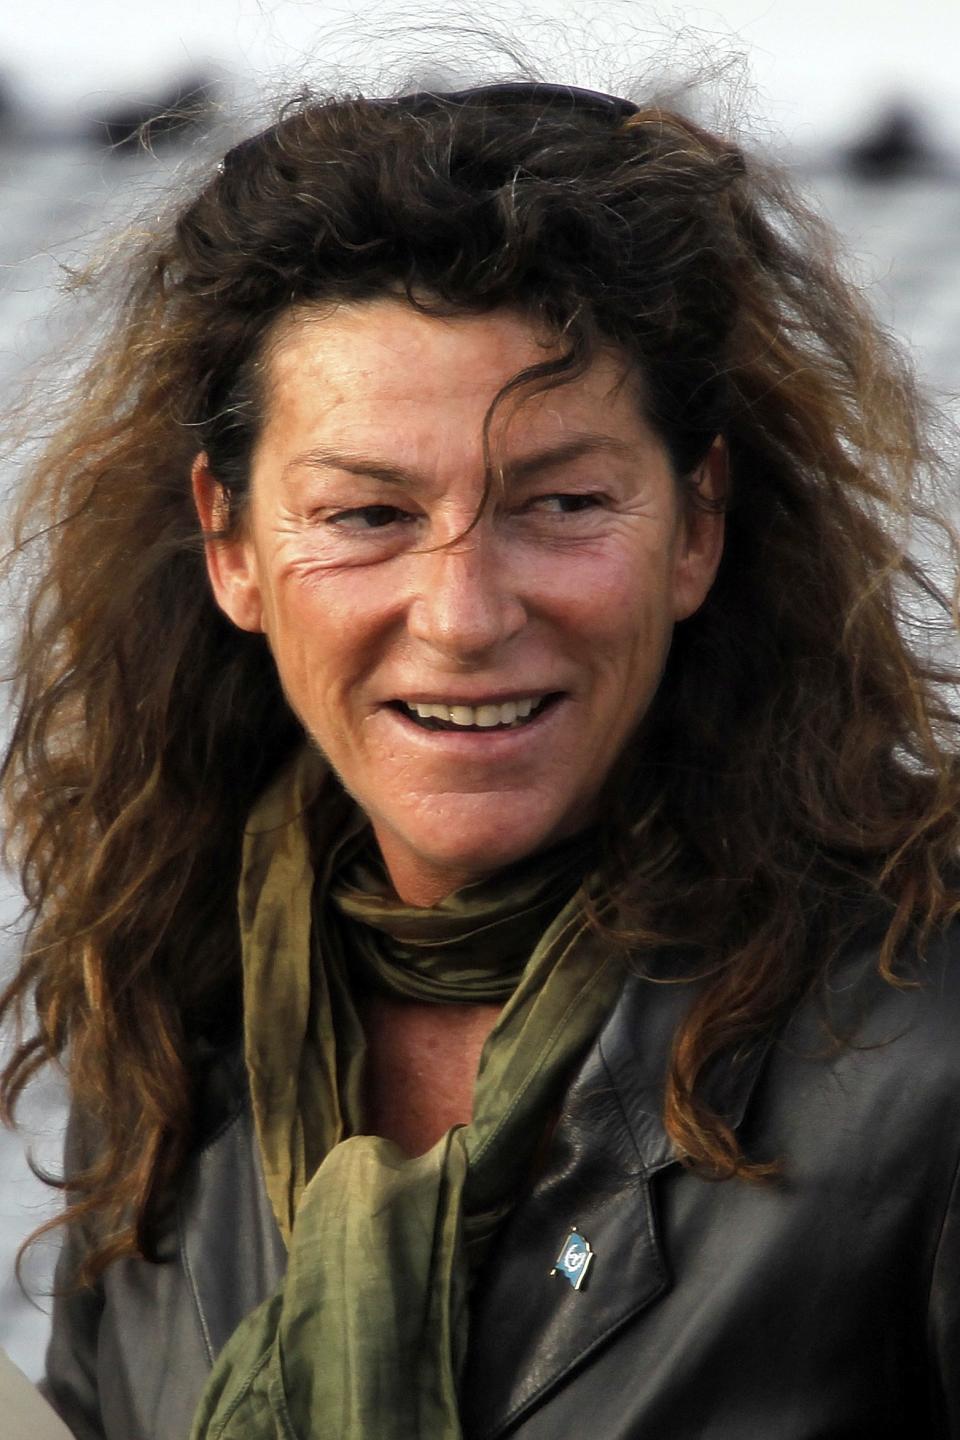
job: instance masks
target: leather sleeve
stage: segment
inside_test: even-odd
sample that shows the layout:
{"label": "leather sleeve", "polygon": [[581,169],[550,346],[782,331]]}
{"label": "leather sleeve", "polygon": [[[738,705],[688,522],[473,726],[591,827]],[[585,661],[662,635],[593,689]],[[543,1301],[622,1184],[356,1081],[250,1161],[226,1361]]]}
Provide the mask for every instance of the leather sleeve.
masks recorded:
{"label": "leather sleeve", "polygon": [[938,1408],[942,1418],[942,1434],[953,1440],[960,1440],[960,1161],[958,1164],[933,1266],[929,1304],[930,1350],[935,1390],[933,1401],[935,1414]]}
{"label": "leather sleeve", "polygon": [[[100,1286],[78,1288],[76,1278],[78,1267],[89,1241],[83,1226],[75,1224],[67,1227],[56,1271],[52,1331],[46,1358],[46,1373],[38,1388],[78,1440],[104,1440],[98,1389],[98,1335],[103,1302]],[[68,1124],[65,1146],[65,1168],[68,1176],[85,1164],[88,1143],[86,1129],[73,1111]]]}

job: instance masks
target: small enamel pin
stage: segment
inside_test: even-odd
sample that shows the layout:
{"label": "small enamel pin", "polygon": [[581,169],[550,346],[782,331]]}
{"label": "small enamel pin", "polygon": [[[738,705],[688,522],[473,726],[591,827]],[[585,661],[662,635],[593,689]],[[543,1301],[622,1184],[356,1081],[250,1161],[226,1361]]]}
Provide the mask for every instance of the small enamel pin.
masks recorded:
{"label": "small enamel pin", "polygon": [[576,1229],[572,1229],[564,1241],[550,1275],[561,1274],[575,1290],[580,1290],[594,1257],[590,1244]]}

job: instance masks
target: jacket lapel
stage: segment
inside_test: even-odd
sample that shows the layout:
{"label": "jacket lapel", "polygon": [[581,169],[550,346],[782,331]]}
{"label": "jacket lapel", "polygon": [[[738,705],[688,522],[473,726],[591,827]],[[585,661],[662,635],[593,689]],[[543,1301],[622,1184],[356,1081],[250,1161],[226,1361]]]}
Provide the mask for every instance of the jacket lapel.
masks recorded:
{"label": "jacket lapel", "polygon": [[[472,1440],[494,1440],[557,1389],[670,1286],[670,1279],[662,1254],[650,1184],[653,1175],[676,1162],[662,1119],[665,1070],[673,1035],[691,996],[689,985],[664,985],[631,978],[566,1096],[544,1170],[529,1196],[516,1208],[477,1279],[461,1407],[465,1434]],[[737,1071],[724,1070],[710,1096],[734,1126],[740,1123],[764,1055],[758,1051]],[[587,1242],[593,1255],[579,1290],[552,1269],[574,1230]]]}

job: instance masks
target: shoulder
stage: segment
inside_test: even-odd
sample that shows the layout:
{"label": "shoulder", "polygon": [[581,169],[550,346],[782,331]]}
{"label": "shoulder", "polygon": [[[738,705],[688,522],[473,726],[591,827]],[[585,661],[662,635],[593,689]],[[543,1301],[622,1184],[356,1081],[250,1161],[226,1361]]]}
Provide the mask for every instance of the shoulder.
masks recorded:
{"label": "shoulder", "polygon": [[922,944],[903,946],[889,978],[880,969],[881,936],[865,934],[853,943],[789,1021],[780,1042],[799,1053],[819,1040],[821,1049],[825,1042],[839,1057],[877,1052],[890,1072],[923,1069],[926,1084],[935,1084],[938,1079],[951,1085],[960,1080],[960,1047],[957,1042],[960,1019],[960,921],[954,921]]}
{"label": "shoulder", "polygon": [[[197,1053],[194,1143],[179,1177],[156,1244],[164,1264],[127,1256],[111,1263],[94,1286],[77,1288],[74,1275],[89,1242],[88,1227],[75,1222],[68,1227],[58,1279],[45,1391],[78,1436],[150,1435],[159,1440],[177,1440],[188,1432],[194,1409],[216,1353],[243,1316],[273,1290],[283,1269],[284,1252],[263,1184],[247,1093],[242,1047],[231,1043]],[[73,1107],[67,1158],[68,1177],[95,1160],[101,1140],[99,1129],[79,1107]]]}
{"label": "shoulder", "polygon": [[960,1154],[960,928],[952,924],[919,952],[905,953],[898,960],[894,983],[879,972],[879,942],[870,938],[852,947],[771,1043],[754,1092],[743,1138],[759,1147],[762,1158],[786,1157],[788,1169],[796,1178],[813,1177],[836,1197],[873,1193],[877,1205],[904,1204],[911,1195],[927,1216],[925,1234],[934,1234],[948,1202]]}
{"label": "shoulder", "polygon": [[[242,1047],[232,1044],[220,1047],[200,1046],[196,1053],[193,1074],[193,1099],[190,1144],[171,1191],[155,1201],[154,1249],[161,1262],[176,1254],[175,1228],[177,1212],[182,1208],[184,1194],[193,1189],[195,1173],[208,1155],[218,1153],[226,1136],[243,1129],[249,1106]],[[109,1143],[109,1122],[81,1099],[74,1098],[69,1109],[63,1152],[63,1186],[68,1203],[83,1201],[88,1177],[97,1171]],[[87,1257],[104,1243],[104,1230],[99,1211],[85,1203],[79,1213],[68,1214],[65,1224],[65,1239],[58,1271],[58,1289],[66,1294],[104,1292],[104,1276],[94,1284],[82,1284],[80,1276]],[[110,1262],[107,1279],[111,1278],[119,1262]]]}
{"label": "shoulder", "polygon": [[[868,1170],[883,1154],[894,1168],[903,1160],[934,1166],[942,1176],[953,1168],[960,1144],[960,926],[953,923],[922,949],[901,955],[893,984],[879,970],[881,936],[864,931],[788,1016],[749,1043],[714,1057],[700,1076],[700,1099],[737,1131],[750,1157],[759,1160],[806,1156],[811,1165],[835,1155]],[[698,984],[631,976],[599,1039],[604,1068],[621,1095],[627,1120],[648,1166],[666,1164],[673,1151],[663,1127],[667,1075],[678,1034],[698,991]]]}
{"label": "shoulder", "polygon": [[[778,1053],[827,1067],[868,1051],[883,1052],[888,1067],[910,1068],[921,1054],[930,1077],[940,1069],[945,1079],[960,1078],[960,919],[933,935],[921,949],[914,945],[904,946],[890,979],[880,969],[882,932],[866,928],[850,942],[793,1009],[748,1049],[754,1054],[748,1068],[757,1069],[756,1051],[771,1057]],[[664,973],[630,976],[611,1020],[611,1028],[631,1051],[645,1053],[647,1070],[663,1073],[664,1057],[704,983],[684,973]]]}

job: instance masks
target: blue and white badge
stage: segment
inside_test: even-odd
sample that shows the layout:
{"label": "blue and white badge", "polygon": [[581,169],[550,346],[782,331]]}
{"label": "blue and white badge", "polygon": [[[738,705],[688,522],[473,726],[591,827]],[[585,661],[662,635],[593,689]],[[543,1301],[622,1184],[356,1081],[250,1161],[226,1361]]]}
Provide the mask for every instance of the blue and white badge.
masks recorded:
{"label": "blue and white badge", "polygon": [[594,1253],[585,1237],[575,1229],[570,1231],[555,1262],[551,1275],[561,1274],[575,1290],[580,1290],[594,1257]]}

